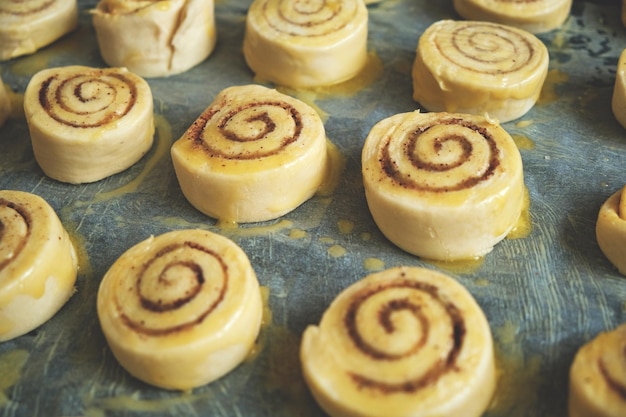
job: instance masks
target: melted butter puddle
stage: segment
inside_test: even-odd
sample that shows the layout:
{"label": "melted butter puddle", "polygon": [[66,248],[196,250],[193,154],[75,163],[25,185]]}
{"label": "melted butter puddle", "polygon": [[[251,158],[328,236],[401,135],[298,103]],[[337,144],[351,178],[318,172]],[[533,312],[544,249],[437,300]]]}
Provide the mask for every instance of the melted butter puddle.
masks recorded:
{"label": "melted butter puddle", "polygon": [[567,82],[569,78],[568,74],[564,72],[557,69],[551,69],[548,73],[542,89],[538,100],[538,104],[546,104],[554,102],[558,100],[558,95],[556,92],[556,86]]}
{"label": "melted butter puddle", "polygon": [[29,356],[29,352],[25,350],[12,350],[0,355],[0,409],[11,401],[7,393],[8,389],[10,388],[18,382],[20,378],[22,370]]}
{"label": "melted butter puddle", "polygon": [[381,259],[375,258],[368,258],[364,259],[363,264],[364,268],[368,271],[379,271],[384,269],[385,267],[385,263]]}
{"label": "melted butter puddle", "polygon": [[510,239],[517,239],[524,238],[529,236],[532,230],[532,220],[530,214],[530,195],[529,190],[525,186],[524,191],[523,204],[521,213],[517,223],[514,227],[505,238]]}
{"label": "melted butter puddle", "polygon": [[511,136],[513,139],[519,150],[531,150],[535,148],[535,144],[531,139],[524,135],[518,134],[512,134]]}
{"label": "melted butter puddle", "polygon": [[101,202],[135,192],[148,175],[153,169],[160,159],[164,157],[169,150],[172,142],[172,130],[168,121],[162,116],[155,116],[155,124],[157,137],[155,150],[151,157],[147,160],[142,171],[131,181],[123,186],[113,190],[102,193],[96,194],[93,202]]}

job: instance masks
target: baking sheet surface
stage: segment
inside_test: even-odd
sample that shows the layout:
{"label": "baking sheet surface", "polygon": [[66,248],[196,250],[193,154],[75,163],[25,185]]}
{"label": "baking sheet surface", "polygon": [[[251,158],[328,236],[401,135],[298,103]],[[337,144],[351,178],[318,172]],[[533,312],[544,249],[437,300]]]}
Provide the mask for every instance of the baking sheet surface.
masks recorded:
{"label": "baking sheet surface", "polygon": [[[352,94],[293,93],[315,105],[325,116],[326,133],[345,158],[345,168],[331,196],[316,196],[291,213],[274,221],[225,229],[190,206],[178,187],[168,149],[223,88],[255,82],[240,53],[248,0],[220,0],[216,5],[218,46],[206,61],[185,73],[165,79],[148,79],[154,96],[157,125],[156,141],[149,154],[127,171],[90,185],[67,185],[45,177],[35,161],[25,120],[17,115],[0,129],[0,188],[36,192],[50,202],[80,248],[81,268],[75,296],[47,324],[22,337],[0,344],[0,416],[222,416],[323,417],[301,378],[297,354],[300,335],[307,325],[317,323],[326,307],[342,289],[375,270],[401,265],[419,265],[447,272],[468,288],[484,310],[492,328],[501,372],[496,400],[486,416],[564,417],[566,410],[568,370],[577,348],[597,334],[626,321],[626,282],[601,253],[595,241],[595,221],[601,203],[626,183],[626,131],[614,119],[610,106],[618,57],[626,43],[626,31],[620,21],[621,1],[575,1],[570,18],[561,29],[539,36],[550,50],[550,73],[539,103],[521,119],[504,125],[520,146],[531,205],[532,230],[527,237],[502,241],[481,263],[458,265],[432,264],[400,251],[383,237],[374,224],[366,206],[360,172],[360,149],[371,127],[386,116],[414,110],[410,72],[419,36],[433,21],[456,17],[450,1],[388,0],[369,6],[369,49],[384,71],[370,83]],[[267,306],[272,320],[261,332],[258,354],[218,381],[186,393],[162,391],[131,378],[115,361],[99,328],[95,306],[98,284],[109,266],[129,247],[153,234],[190,227],[210,229],[234,239],[248,254],[262,286],[268,290]],[[2,79],[19,97],[33,74],[43,68],[74,64],[103,66],[88,11],[96,5],[93,0],[80,2],[81,16],[78,30],[33,55],[0,63]]]}

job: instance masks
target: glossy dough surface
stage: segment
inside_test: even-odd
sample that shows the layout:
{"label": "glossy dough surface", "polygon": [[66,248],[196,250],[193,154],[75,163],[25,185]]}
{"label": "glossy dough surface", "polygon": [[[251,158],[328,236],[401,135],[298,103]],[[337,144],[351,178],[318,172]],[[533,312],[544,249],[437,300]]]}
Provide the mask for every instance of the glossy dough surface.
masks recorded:
{"label": "glossy dough surface", "polygon": [[0,342],[20,336],[42,325],[61,309],[75,291],[78,263],[75,249],[65,229],[52,207],[42,197],[22,191],[0,190]]}
{"label": "glossy dough surface", "polygon": [[329,85],[344,81],[356,75],[365,65],[367,57],[368,12],[364,3],[359,0],[341,0],[333,2],[316,1],[255,0],[248,10],[243,47],[244,56],[248,65],[260,80],[293,87],[308,87]]}
{"label": "glossy dough surface", "polygon": [[494,22],[516,27],[534,33],[544,33],[560,27],[568,18],[572,4],[572,0],[453,0],[454,8],[462,17],[469,20]]}
{"label": "glossy dough surface", "polygon": [[101,55],[107,64],[114,67],[125,67],[142,77],[162,77],[184,72],[205,60],[212,52],[216,44],[217,34],[215,23],[213,0],[101,0],[93,12],[93,23],[96,33]]}
{"label": "glossy dough surface", "polygon": [[327,168],[327,141],[323,123],[315,110],[301,101],[271,89],[255,85],[228,87],[223,90],[178,141],[173,146],[171,151],[173,163],[180,186],[187,200],[199,210],[209,216],[223,221],[246,222],[264,221],[276,218],[294,209],[314,195],[325,179]]}
{"label": "glossy dough surface", "polygon": [[487,115],[502,123],[519,118],[531,109],[538,99],[547,74],[549,60],[548,51],[543,42],[529,32],[495,23],[445,20],[433,23],[420,37],[412,69],[413,99],[430,111],[441,111]]}
{"label": "glossy dough surface", "polygon": [[0,127],[4,126],[3,125],[9,117],[11,113],[11,99],[10,99],[8,87],[3,83],[2,78],[0,78]]}
{"label": "glossy dough surface", "polygon": [[415,267],[397,267],[370,275],[353,284],[338,295],[324,313],[319,326],[310,326],[304,331],[300,352],[304,377],[317,402],[331,417],[420,417],[453,416],[477,417],[482,415],[493,395],[496,380],[492,337],[488,323],[480,307],[466,289],[450,277],[432,270]]}
{"label": "glossy dough surface", "polygon": [[97,181],[126,169],[138,161],[152,147],[154,132],[153,99],[150,88],[145,80],[123,68],[110,68],[102,69],[79,66],[67,66],[42,70],[31,78],[24,95],[24,109],[36,160],[46,175],[59,181],[71,183],[85,183]]}
{"label": "glossy dough surface", "polygon": [[569,417],[622,417],[626,415],[626,324],[623,324],[614,329],[600,334],[580,348],[575,357],[570,369],[569,382]]}
{"label": "glossy dough surface", "polygon": [[414,112],[397,114],[381,121],[374,126],[367,137],[362,151],[362,171],[366,197],[369,209],[378,227],[389,240],[409,253],[429,259],[447,261],[480,257],[486,254],[513,229],[519,219],[523,205],[524,186],[522,160],[518,149],[511,137],[499,124],[479,116],[445,113],[425,113]]}
{"label": "glossy dough surface", "polygon": [[208,383],[222,376],[240,364],[249,353],[259,332],[262,313],[262,303],[258,281],[247,256],[240,247],[228,239],[208,231],[190,229],[170,232],[144,240],[123,253],[106,273],[100,285],[97,302],[98,317],[111,350],[121,365],[134,376],[152,385],[168,389],[185,390]]}
{"label": "glossy dough surface", "polygon": [[596,223],[596,237],[598,245],[604,254],[622,275],[626,275],[626,192],[625,187],[610,196],[604,204],[600,208]]}
{"label": "glossy dough surface", "polygon": [[622,126],[626,128],[626,49],[624,49],[621,54],[617,65],[614,88],[612,98],[612,110],[615,117]]}
{"label": "glossy dough surface", "polygon": [[78,24],[78,8],[76,0],[3,0],[0,4],[0,61],[8,60],[16,57],[34,53],[39,49],[52,43],[76,28]]}

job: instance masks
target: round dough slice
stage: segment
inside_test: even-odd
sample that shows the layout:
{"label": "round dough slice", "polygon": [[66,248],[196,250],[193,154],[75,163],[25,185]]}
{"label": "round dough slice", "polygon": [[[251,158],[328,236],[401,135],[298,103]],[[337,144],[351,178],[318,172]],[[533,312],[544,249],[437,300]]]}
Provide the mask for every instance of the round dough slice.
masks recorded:
{"label": "round dough slice", "polygon": [[93,12],[93,22],[101,55],[107,64],[114,67],[125,67],[142,77],[163,77],[184,72],[204,61],[213,51],[216,43],[217,35],[214,13],[214,0],[170,0],[166,2],[159,0],[100,0]]}
{"label": "round dough slice", "polygon": [[340,0],[332,2],[315,1],[307,2],[299,2],[279,0],[254,0],[247,14],[243,51],[246,62],[259,79],[290,87],[311,87],[331,85],[350,79],[359,73],[366,63],[367,57],[368,13],[364,2],[360,0]]}
{"label": "round dough slice", "polygon": [[603,253],[622,275],[626,275],[626,258],[624,255],[626,252],[626,186],[612,195],[611,195],[603,205],[601,206],[596,223],[596,239],[599,246]]}
{"label": "round dough slice", "polygon": [[76,0],[5,0],[0,3],[0,62],[17,57],[33,53],[43,47],[52,43],[76,28],[78,24],[78,8]]}
{"label": "round dough slice", "polygon": [[613,330],[601,333],[579,349],[570,368],[569,381],[569,417],[622,417],[626,415],[626,324],[622,324]]}
{"label": "round dough slice", "polygon": [[241,248],[227,238],[205,230],[188,229],[170,232],[142,241],[128,250],[117,259],[105,275],[100,285],[97,298],[97,312],[102,329],[114,356],[129,373],[148,384],[167,389],[186,390],[214,381],[232,370],[245,359],[252,347],[259,332],[262,313],[262,301],[258,281],[248,258]]}
{"label": "round dough slice", "polygon": [[0,127],[4,126],[3,125],[9,117],[11,113],[12,109],[11,100],[9,93],[8,87],[3,83],[2,78],[0,78]]}
{"label": "round dough slice", "polygon": [[478,417],[482,415],[493,396],[496,380],[493,345],[491,330],[482,310],[467,290],[455,280],[439,272],[417,267],[397,267],[370,275],[352,285],[339,294],[324,313],[319,326],[308,326],[303,335],[300,352],[304,378],[317,402],[331,417],[428,417],[451,416]]}
{"label": "round dough slice", "polygon": [[271,89],[256,85],[228,87],[222,91],[179,140],[175,142],[171,150],[174,167],[181,188],[188,201],[201,212],[218,220],[238,222],[258,222],[277,218],[291,211],[314,195],[326,178],[327,156],[327,146],[324,125],[318,114],[309,106],[301,101]]}
{"label": "round dough slice", "polygon": [[559,28],[569,16],[573,0],[454,0],[453,5],[458,14],[464,18],[469,20],[494,22],[519,28],[536,34],[543,33]]}
{"label": "round dough slice", "polygon": [[626,48],[621,52],[617,67],[616,75],[612,99],[612,110],[615,117],[622,126],[626,128]]}
{"label": "round dough slice", "polygon": [[444,113],[421,113],[417,112],[394,115],[377,123],[371,130],[365,142],[362,153],[362,169],[366,200],[374,220],[384,235],[397,246],[410,253],[427,259],[447,261],[477,258],[486,254],[514,228],[523,208],[524,190],[523,171],[521,155],[510,135],[497,123],[479,116]]}
{"label": "round dough slice", "polygon": [[43,198],[27,192],[10,190],[0,190],[0,342],[9,340],[25,334],[46,322],[61,309],[75,291],[78,266],[76,251],[67,232],[53,209]]}
{"label": "round dough slice", "polygon": [[150,88],[145,80],[123,68],[112,68],[100,69],[81,66],[68,66],[42,70],[31,78],[24,95],[24,109],[30,133],[35,158],[46,175],[59,181],[70,183],[87,183],[97,181],[126,169],[138,161],[152,147],[154,132],[153,100]]}
{"label": "round dough slice", "polygon": [[502,123],[516,119],[527,113],[536,104],[547,75],[549,60],[548,50],[541,40],[530,33],[519,29],[499,24],[485,22],[442,20],[431,25],[420,37],[412,70],[413,98],[429,111],[442,111],[486,115]]}

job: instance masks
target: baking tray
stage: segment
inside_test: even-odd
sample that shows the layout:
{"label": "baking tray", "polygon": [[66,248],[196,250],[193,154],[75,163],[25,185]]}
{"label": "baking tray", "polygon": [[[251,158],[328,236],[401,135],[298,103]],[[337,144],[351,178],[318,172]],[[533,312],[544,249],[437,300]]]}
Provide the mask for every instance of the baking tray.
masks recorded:
{"label": "baking tray", "polygon": [[[375,270],[401,265],[418,265],[446,272],[467,287],[484,310],[492,328],[501,372],[495,401],[485,416],[565,416],[569,367],[578,348],[599,333],[626,321],[626,282],[601,253],[595,239],[595,222],[600,205],[626,183],[626,131],[614,119],[610,106],[618,57],[626,43],[626,32],[620,20],[620,1],[574,1],[571,15],[562,28],[539,36],[550,50],[550,72],[539,103],[520,120],[503,124],[520,146],[530,200],[531,232],[524,238],[504,240],[480,262],[461,264],[433,264],[401,251],[381,235],[367,210],[360,171],[361,146],[371,127],[384,117],[418,108],[413,99],[410,73],[418,38],[428,25],[443,18],[458,19],[449,1],[413,0],[388,0],[369,6],[369,50],[384,70],[371,83],[353,91],[291,92],[315,105],[324,116],[327,135],[345,158],[345,167],[331,196],[316,196],[291,213],[274,221],[226,228],[195,210],[183,197],[173,171],[168,149],[223,88],[256,82],[241,53],[245,18],[249,0],[220,0],[215,6],[218,31],[217,49],[204,63],[180,75],[148,80],[154,96],[157,130],[155,145],[141,161],[124,172],[90,185],[69,185],[46,178],[34,160],[25,119],[17,115],[0,129],[0,187],[34,192],[49,201],[80,248],[81,266],[76,293],[60,312],[38,329],[0,346],[0,416],[281,416],[323,417],[301,378],[298,356],[299,339],[306,325],[317,323],[332,299],[344,288]],[[268,323],[261,332],[258,352],[231,373],[214,383],[183,393],[156,389],[129,376],[117,363],[106,344],[97,320],[95,304],[99,282],[108,268],[126,249],[153,234],[190,227],[209,229],[230,237],[246,251],[267,294]],[[80,25],[76,31],[37,53],[0,64],[2,79],[19,97],[33,73],[44,68],[73,64],[103,66],[88,10],[95,6],[95,0],[81,1]]]}

